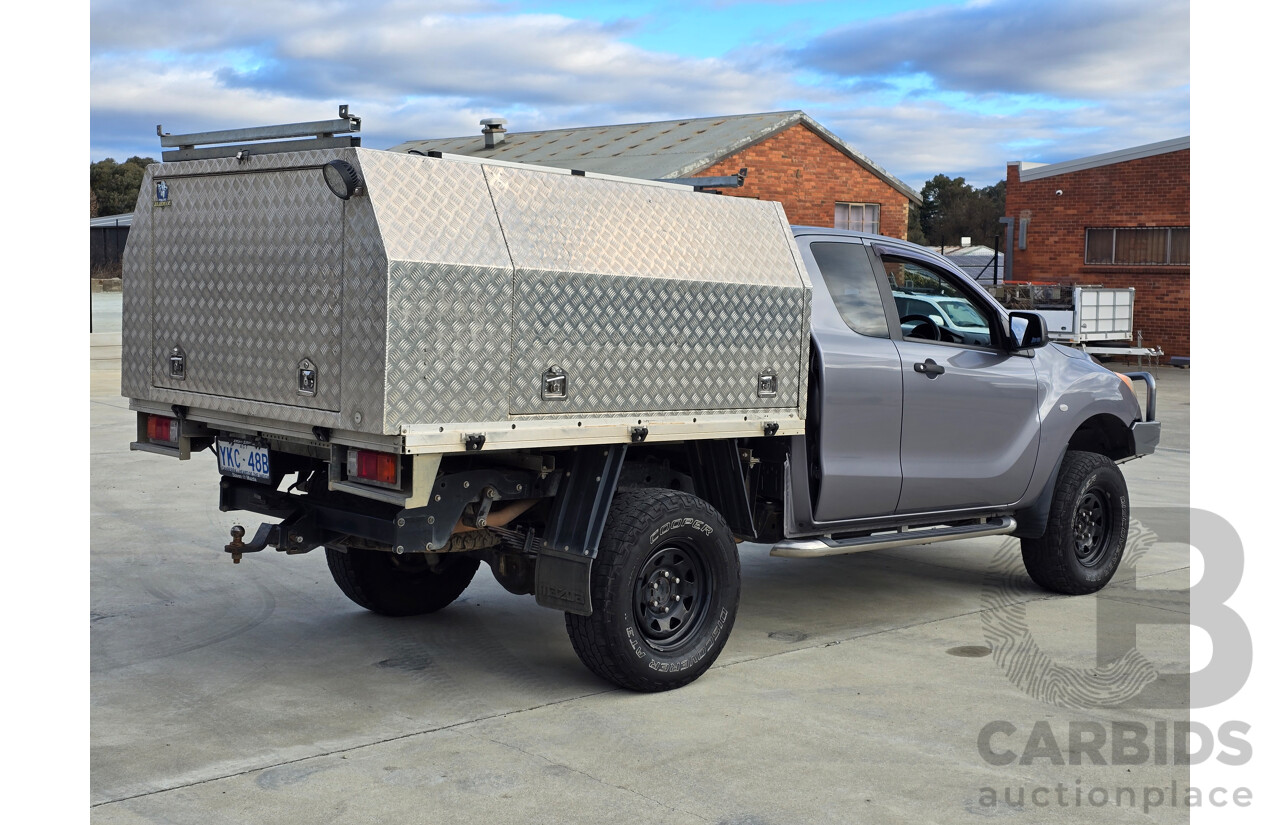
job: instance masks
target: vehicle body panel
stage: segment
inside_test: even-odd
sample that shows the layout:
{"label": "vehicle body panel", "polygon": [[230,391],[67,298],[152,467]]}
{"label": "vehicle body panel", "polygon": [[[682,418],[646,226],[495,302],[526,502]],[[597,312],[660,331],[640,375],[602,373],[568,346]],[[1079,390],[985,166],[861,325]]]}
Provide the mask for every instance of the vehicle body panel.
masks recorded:
{"label": "vehicle body panel", "polygon": [[[905,513],[933,510],[1010,504],[1020,499],[1027,489],[1036,461],[1040,437],[1037,378],[1033,359],[1024,356],[907,340],[896,342],[900,353],[903,385],[902,462],[903,485],[897,511]],[[934,378],[914,371],[914,365],[931,359],[947,370]]]}

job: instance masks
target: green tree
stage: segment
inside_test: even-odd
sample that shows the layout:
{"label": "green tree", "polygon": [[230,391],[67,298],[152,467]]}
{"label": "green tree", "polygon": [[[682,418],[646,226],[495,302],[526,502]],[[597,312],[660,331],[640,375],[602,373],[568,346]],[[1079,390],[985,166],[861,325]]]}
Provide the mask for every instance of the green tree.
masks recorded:
{"label": "green tree", "polygon": [[1004,214],[1005,188],[1004,180],[982,189],[975,189],[961,177],[951,178],[943,174],[937,174],[921,190],[923,203],[920,209],[920,226],[929,246],[958,245],[962,237],[971,237],[975,243],[991,243],[1000,231],[999,218]]}
{"label": "green tree", "polygon": [[907,240],[912,243],[923,245],[928,245],[928,240],[921,227],[920,214],[920,207],[913,202],[909,202],[908,213]]}
{"label": "green tree", "polygon": [[121,164],[110,158],[90,164],[91,211],[103,216],[127,213],[134,210],[146,167],[155,162],[152,158],[134,156]]}
{"label": "green tree", "polygon": [[998,219],[1005,215],[1005,193],[1006,185],[1003,179],[992,185],[978,190],[979,200],[978,223],[974,234],[975,242],[992,243],[995,237],[1000,236],[1003,231]]}

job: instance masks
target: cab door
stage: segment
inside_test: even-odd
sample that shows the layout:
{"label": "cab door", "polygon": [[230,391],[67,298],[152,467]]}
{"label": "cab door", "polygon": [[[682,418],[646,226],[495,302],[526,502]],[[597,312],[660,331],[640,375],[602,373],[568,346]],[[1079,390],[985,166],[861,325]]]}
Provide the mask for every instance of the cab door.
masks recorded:
{"label": "cab door", "polygon": [[815,369],[820,371],[810,396],[806,432],[810,489],[814,520],[821,523],[894,514],[901,486],[900,443],[902,411],[902,382],[900,356],[891,337],[891,327],[886,305],[887,294],[870,249],[854,236],[803,236],[800,246],[808,271],[822,275],[814,278],[811,314]]}
{"label": "cab door", "polygon": [[[971,330],[976,316],[986,328],[961,337],[928,316],[900,311],[892,326],[902,377],[901,458],[902,483],[897,509],[900,514],[1006,505],[1019,500],[1028,488],[1037,459],[1040,429],[1038,387],[1033,358],[1007,350],[999,310],[969,279],[934,260],[901,247],[878,247],[876,258],[894,295],[931,296],[938,312],[963,312]],[[895,301],[894,306],[911,307],[910,301]]]}

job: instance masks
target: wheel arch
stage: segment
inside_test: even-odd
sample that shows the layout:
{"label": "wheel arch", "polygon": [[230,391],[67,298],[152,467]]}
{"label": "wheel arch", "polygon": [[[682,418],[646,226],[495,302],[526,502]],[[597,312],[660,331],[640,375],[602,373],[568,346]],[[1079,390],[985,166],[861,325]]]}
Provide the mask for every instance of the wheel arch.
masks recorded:
{"label": "wheel arch", "polygon": [[1068,451],[1075,451],[1099,454],[1117,462],[1135,455],[1135,446],[1132,432],[1119,417],[1110,413],[1098,413],[1085,420],[1078,425],[1065,447],[1058,454],[1052,470],[1039,494],[1025,507],[1015,512],[1018,527],[1012,535],[1019,538],[1037,539],[1043,536],[1047,528],[1054,493],[1057,487],[1063,462]]}
{"label": "wheel arch", "polygon": [[1081,423],[1072,434],[1067,446],[1067,450],[1096,453],[1116,461],[1132,457],[1135,453],[1133,434],[1128,426],[1116,415],[1109,413],[1100,413],[1092,416]]}
{"label": "wheel arch", "polygon": [[744,446],[737,438],[687,441],[675,444],[635,447],[629,450],[618,485],[624,487],[660,488],[691,493],[709,504],[720,513],[736,536],[749,540],[757,538],[752,505],[748,492],[741,450]]}

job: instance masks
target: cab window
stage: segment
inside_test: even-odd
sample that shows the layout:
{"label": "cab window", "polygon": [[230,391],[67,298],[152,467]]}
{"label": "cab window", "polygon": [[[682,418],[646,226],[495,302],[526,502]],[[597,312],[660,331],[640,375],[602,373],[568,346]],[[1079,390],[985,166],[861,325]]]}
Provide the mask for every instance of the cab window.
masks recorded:
{"label": "cab window", "polygon": [[826,242],[814,242],[810,248],[824,281],[843,320],[854,331],[867,336],[889,338],[888,321],[867,248],[861,244]]}

